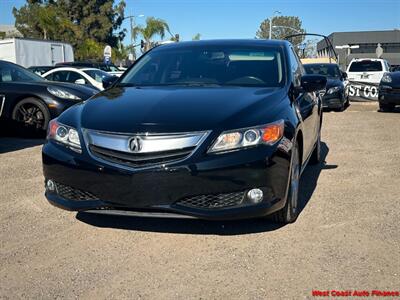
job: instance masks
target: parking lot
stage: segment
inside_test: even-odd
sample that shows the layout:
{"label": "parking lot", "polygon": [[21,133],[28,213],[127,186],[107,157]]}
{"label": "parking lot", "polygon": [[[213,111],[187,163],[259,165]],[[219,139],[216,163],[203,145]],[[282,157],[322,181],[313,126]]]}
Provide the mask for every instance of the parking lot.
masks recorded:
{"label": "parking lot", "polygon": [[49,205],[43,195],[43,180],[41,166],[41,139],[18,138],[10,136],[0,138],[0,242],[0,298],[98,298],[102,299],[151,298],[200,298],[293,299],[312,298],[312,290],[398,290],[400,282],[400,145],[399,110],[394,113],[378,113],[376,103],[354,103],[343,113],[325,113],[323,128],[323,148],[324,164],[308,167],[302,177],[301,188],[302,212],[294,224],[283,226],[264,220],[250,220],[231,222],[212,222],[182,219],[147,219],[128,217],[100,216],[67,212]]}

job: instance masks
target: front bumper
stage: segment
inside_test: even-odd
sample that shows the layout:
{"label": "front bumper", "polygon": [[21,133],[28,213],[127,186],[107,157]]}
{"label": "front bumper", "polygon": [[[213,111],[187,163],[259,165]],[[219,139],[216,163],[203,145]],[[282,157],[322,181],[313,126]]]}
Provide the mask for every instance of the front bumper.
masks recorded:
{"label": "front bumper", "polygon": [[323,108],[334,109],[341,108],[343,105],[345,101],[344,97],[339,93],[334,93],[332,94],[326,94],[323,96],[322,101]]}
{"label": "front bumper", "polygon": [[379,102],[385,104],[389,104],[400,105],[400,89],[380,89],[378,98]]}
{"label": "front bumper", "polygon": [[[205,219],[237,219],[264,216],[282,208],[285,203],[289,177],[290,159],[290,149],[277,145],[273,147],[262,146],[251,149],[216,155],[207,155],[199,149],[200,154],[178,163],[138,170],[121,168],[115,165],[107,164],[94,158],[84,148],[81,155],[51,141],[43,145],[43,170],[46,181],[50,179],[70,191],[70,193],[61,193],[56,190],[46,189],[46,197],[50,203],[61,208],[74,211],[123,212],[142,212],[146,214],[168,213]],[[253,204],[247,196],[247,192],[254,188],[262,189],[264,197],[260,203]],[[204,206],[203,199],[217,199],[209,205]],[[236,198],[221,201],[234,193]]]}

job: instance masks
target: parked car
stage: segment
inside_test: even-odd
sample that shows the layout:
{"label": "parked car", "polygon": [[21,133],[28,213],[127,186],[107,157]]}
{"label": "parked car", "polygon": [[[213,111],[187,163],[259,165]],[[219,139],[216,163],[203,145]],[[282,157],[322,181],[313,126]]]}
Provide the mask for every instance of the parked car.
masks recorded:
{"label": "parked car", "polygon": [[113,76],[101,70],[93,68],[84,68],[62,67],[58,68],[54,69],[47,72],[42,75],[45,78],[49,80],[62,82],[66,82],[84,85],[88,85],[98,89],[99,90],[104,90],[102,81],[106,78]]}
{"label": "parked car", "polygon": [[32,67],[28,67],[28,71],[29,70],[39,75],[42,75],[47,72],[58,67],[54,66],[30,66]]}
{"label": "parked car", "polygon": [[390,72],[390,66],[388,62],[384,59],[364,58],[358,59],[352,59],[347,69],[347,73],[349,81],[354,81],[370,83],[378,85],[383,76],[385,72]]}
{"label": "parked car", "polygon": [[46,130],[50,120],[56,117],[67,108],[75,104],[87,99],[97,93],[97,91],[87,87],[64,83],[50,82],[39,76],[16,64],[0,60],[0,119],[5,120],[13,120],[19,122],[28,127],[40,130]]}
{"label": "parked car", "polygon": [[378,98],[380,111],[393,111],[396,105],[400,105],[400,71],[396,71],[398,72],[385,73],[380,83],[379,87]]}
{"label": "parked car", "polygon": [[326,87],[326,77],[319,75],[307,75],[291,44],[287,41],[267,40],[228,40],[224,41],[203,41],[175,43],[154,48],[145,54],[120,78],[107,89],[88,101],[73,107],[51,122],[46,143],[43,148],[43,167],[47,199],[56,206],[70,210],[122,214],[194,217],[208,219],[233,219],[265,216],[272,213],[275,220],[282,222],[293,222],[299,214],[299,179],[308,162],[317,163],[321,160],[321,143],[322,107],[318,92]]}
{"label": "parked car", "polygon": [[103,62],[80,61],[75,61],[77,62],[66,62],[55,64],[58,66],[63,66],[79,68],[94,68],[99,69],[112,75],[119,77],[123,74],[124,70],[123,70],[111,63],[107,64]]}
{"label": "parked car", "polygon": [[312,64],[304,64],[304,67],[307,74],[318,74],[326,77],[327,79],[326,91],[323,92],[323,96],[322,101],[324,108],[334,109],[342,111],[349,105],[349,98],[346,92],[345,83],[347,76],[346,72],[341,72],[338,65],[334,63],[314,63]]}

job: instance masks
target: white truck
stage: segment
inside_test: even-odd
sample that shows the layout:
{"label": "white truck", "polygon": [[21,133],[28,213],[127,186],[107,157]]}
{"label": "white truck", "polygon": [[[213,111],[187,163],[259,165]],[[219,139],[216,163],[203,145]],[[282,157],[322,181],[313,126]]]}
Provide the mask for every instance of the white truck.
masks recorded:
{"label": "white truck", "polygon": [[44,40],[29,39],[21,38],[10,38],[8,39],[0,40],[0,60],[3,60],[12,62],[27,68],[33,66],[52,66],[57,63],[68,62],[73,62],[74,58],[73,47],[67,43]]}
{"label": "white truck", "polygon": [[358,59],[353,59],[350,63],[347,69],[347,73],[349,81],[367,82],[365,83],[379,84],[379,83],[383,76],[385,72],[390,72],[390,66],[387,61],[383,59],[371,58],[360,58]]}

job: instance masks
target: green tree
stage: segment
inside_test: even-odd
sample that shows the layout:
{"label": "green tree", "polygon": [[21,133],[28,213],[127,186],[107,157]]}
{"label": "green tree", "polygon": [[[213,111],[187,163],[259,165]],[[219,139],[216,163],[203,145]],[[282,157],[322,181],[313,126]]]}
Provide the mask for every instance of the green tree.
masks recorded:
{"label": "green tree", "polygon": [[121,43],[119,43],[118,46],[113,48],[112,51],[112,59],[114,62],[117,61],[125,61],[128,57],[132,50],[132,46],[131,45],[127,46],[125,46]]}
{"label": "green tree", "polygon": [[75,52],[75,58],[82,60],[86,59],[101,60],[103,56],[103,52],[105,45],[101,44],[96,41],[92,39],[87,39],[84,41],[76,47]]}
{"label": "green tree", "polygon": [[[85,58],[86,53],[90,53],[85,47],[88,45],[109,45],[116,48],[121,40],[122,41],[125,35],[125,31],[120,29],[124,16],[124,10],[126,5],[123,0],[114,6],[114,0],[27,0],[26,4],[18,9],[13,8],[13,13],[15,17],[15,26],[25,37],[34,38],[58,40],[64,41],[72,44],[78,51],[77,57]],[[94,56],[97,50],[93,50],[90,56]]]}
{"label": "green tree", "polygon": [[201,39],[201,35],[202,34],[198,33],[191,38],[193,39],[191,40],[196,41]]}
{"label": "green tree", "polygon": [[19,9],[14,8],[13,13],[16,19],[15,23],[16,27],[25,37],[45,39],[63,39],[63,34],[69,31],[71,36],[76,35],[74,34],[75,26],[67,18],[65,14],[56,6],[50,2],[42,3],[37,1],[35,2],[29,2],[24,6]]}
{"label": "green tree", "polygon": [[[287,36],[298,33],[305,33],[305,31],[302,27],[302,23],[299,17],[293,16],[279,16],[273,18],[272,26],[272,39],[283,39]],[[260,25],[259,29],[256,33],[256,38],[263,39],[269,39],[270,23],[270,19],[265,19]],[[295,46],[301,44],[305,37],[300,36],[292,39],[291,41]]]}
{"label": "green tree", "polygon": [[146,20],[146,26],[137,26],[132,29],[133,40],[134,39],[136,40],[137,36],[141,36],[145,42],[145,46],[143,50],[145,52],[151,48],[153,44],[153,38],[158,35],[162,39],[164,38],[166,33],[168,33],[172,35],[170,31],[169,26],[166,21],[158,18],[152,17],[148,17]]}
{"label": "green tree", "polygon": [[126,32],[123,30],[119,30],[124,17],[124,11],[126,4],[123,0],[114,6],[114,0],[57,0],[57,6],[63,11],[67,12],[68,17],[72,23],[77,25],[83,33],[83,39],[92,39],[100,43],[104,43],[109,45],[112,47],[116,47],[119,41],[122,41]]}

